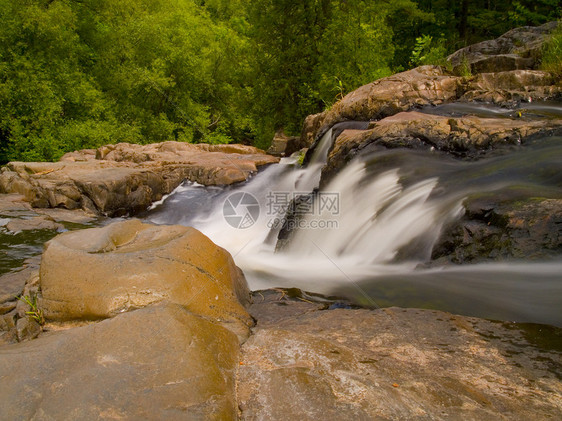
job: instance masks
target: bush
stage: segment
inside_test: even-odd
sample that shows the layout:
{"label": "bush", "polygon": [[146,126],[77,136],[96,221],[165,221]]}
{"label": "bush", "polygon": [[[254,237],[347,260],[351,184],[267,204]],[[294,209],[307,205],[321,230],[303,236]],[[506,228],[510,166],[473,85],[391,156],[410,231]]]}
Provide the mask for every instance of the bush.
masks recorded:
{"label": "bush", "polygon": [[541,69],[553,73],[555,76],[562,77],[562,20],[556,29],[552,33],[550,37],[545,44],[543,48]]}

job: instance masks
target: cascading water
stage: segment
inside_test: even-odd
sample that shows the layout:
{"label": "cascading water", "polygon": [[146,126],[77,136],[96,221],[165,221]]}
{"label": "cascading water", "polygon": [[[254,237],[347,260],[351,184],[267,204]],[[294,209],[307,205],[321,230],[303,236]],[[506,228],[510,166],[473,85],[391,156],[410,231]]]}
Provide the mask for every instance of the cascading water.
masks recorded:
{"label": "cascading water", "polygon": [[[186,183],[150,211],[145,218],[153,223],[192,225],[231,253],[244,272],[252,289],[279,287],[297,287],[307,291],[348,296],[365,305],[397,305],[434,308],[483,317],[562,325],[562,265],[559,261],[538,263],[525,262],[501,263],[424,268],[422,264],[428,261],[444,226],[463,215],[462,201],[468,196],[519,188],[534,189],[545,197],[559,189],[562,139],[552,139],[538,147],[521,152],[475,162],[462,162],[434,153],[404,150],[391,150],[352,161],[320,192],[309,194],[317,188],[332,140],[332,131],[327,131],[305,169],[295,164],[295,159],[287,158],[259,173],[246,183],[224,189]],[[288,244],[276,251],[278,234],[290,203],[303,194],[306,211],[296,219]],[[226,200],[240,213],[250,208],[249,198],[258,202],[259,216],[254,215],[251,223],[242,228],[224,216]]]}

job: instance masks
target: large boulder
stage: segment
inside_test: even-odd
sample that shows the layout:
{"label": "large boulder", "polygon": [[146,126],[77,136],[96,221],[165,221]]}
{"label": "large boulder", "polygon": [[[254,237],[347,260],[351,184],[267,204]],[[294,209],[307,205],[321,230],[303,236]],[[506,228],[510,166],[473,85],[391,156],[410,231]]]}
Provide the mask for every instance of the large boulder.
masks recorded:
{"label": "large boulder", "polygon": [[[545,326],[523,331],[524,326],[497,323],[435,311],[403,309],[363,310],[341,309],[318,311],[328,306],[312,302],[312,296],[305,300],[291,300],[286,292],[273,296],[266,291],[256,295],[256,302],[251,310],[258,321],[254,334],[243,346],[237,385],[237,393],[242,420],[252,420],[297,418],[301,420],[331,419],[381,420],[402,419],[454,419],[473,420],[506,418],[512,420],[543,419],[557,418],[562,410],[562,394],[557,369],[562,362],[559,348],[548,349],[549,341],[561,338],[559,330]],[[287,312],[287,308],[294,310],[292,316]]]}
{"label": "large boulder", "polygon": [[121,144],[104,146],[95,151],[87,150],[70,153],[62,157],[59,163],[33,163],[11,162],[0,172],[0,192],[22,194],[35,208],[51,208],[82,209],[109,216],[134,214],[144,210],[153,202],[169,193],[186,179],[206,185],[227,185],[245,180],[261,166],[277,162],[278,158],[266,154],[257,148],[241,145],[196,145],[179,142],[165,142],[156,144],[145,145]]}
{"label": "large boulder", "polygon": [[234,376],[238,363],[239,346],[235,335],[223,327],[192,314],[179,305],[168,304],[139,310],[91,325],[48,334],[35,340],[0,348],[0,402],[3,419],[17,420],[140,419],[165,419],[169,420],[192,419],[211,419],[216,420],[237,419],[237,409],[234,390]]}
{"label": "large boulder", "polygon": [[230,329],[243,339],[248,335],[252,320],[244,307],[249,301],[249,291],[243,274],[235,265],[231,256],[194,228],[179,226],[156,226],[142,223],[136,219],[112,224],[102,228],[95,228],[61,234],[46,244],[40,267],[41,305],[46,319],[60,321],[78,319],[93,320],[112,317],[121,313],[165,301],[181,305],[193,313],[209,319]]}
{"label": "large boulder", "polygon": [[455,72],[469,71],[473,73],[480,73],[499,72],[513,70],[527,70],[536,69],[540,62],[541,50],[547,36],[551,32],[557,27],[557,22],[550,22],[541,26],[535,27],[527,26],[513,29],[496,39],[484,41],[461,49],[450,55],[447,59],[451,64]]}

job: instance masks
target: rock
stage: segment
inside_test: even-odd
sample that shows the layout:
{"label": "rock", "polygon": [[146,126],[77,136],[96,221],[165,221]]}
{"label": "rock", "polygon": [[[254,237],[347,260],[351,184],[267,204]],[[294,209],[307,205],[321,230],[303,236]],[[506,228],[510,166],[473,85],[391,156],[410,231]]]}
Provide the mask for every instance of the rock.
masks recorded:
{"label": "rock", "polygon": [[42,331],[42,329],[40,325],[37,321],[30,317],[25,317],[17,319],[16,326],[17,338],[19,342],[20,342],[37,338]]}
{"label": "rock", "polygon": [[70,211],[70,210],[58,208],[40,209],[38,208],[34,210],[36,214],[44,215],[54,221],[58,222],[62,222],[82,225],[93,224],[97,219],[97,215],[89,212],[78,209]]}
{"label": "rock", "polygon": [[[17,315],[15,309],[7,313],[0,316],[0,345],[4,345],[14,343],[16,343],[18,339],[17,337],[16,322]],[[15,308],[15,302],[14,305]]]}
{"label": "rock", "polygon": [[[502,324],[435,311],[397,309],[316,311],[311,303],[308,311],[273,323],[260,324],[260,319],[252,337],[243,346],[237,385],[237,391],[242,420],[249,420],[297,418],[301,420],[332,419],[459,419],[475,420],[507,418],[515,420],[557,418],[562,408],[562,392],[556,372],[562,361],[560,349],[549,349],[532,342],[534,338],[513,324]],[[559,340],[561,333],[557,328],[541,327],[549,333]],[[271,304],[271,313],[280,308]]]}
{"label": "rock", "polygon": [[530,198],[506,200],[497,193],[492,197],[488,197],[484,200],[468,200],[465,204],[467,211],[463,218],[446,229],[433,251],[432,260],[443,259],[456,263],[472,263],[493,260],[520,258],[531,259],[552,259],[562,255],[562,199]]}
{"label": "rock", "polygon": [[562,97],[562,84],[559,79],[548,73],[536,70],[541,48],[547,36],[556,26],[556,21],[535,28],[527,27],[514,29],[495,40],[487,41],[459,50],[447,58],[458,72],[461,67],[468,65],[475,76],[455,76],[438,66],[423,66],[374,81],[355,90],[336,103],[331,109],[318,114],[308,116],[304,122],[300,141],[304,148],[310,146],[335,123],[352,120],[377,120],[421,106],[434,105],[460,100],[465,101],[471,100],[486,101],[502,105],[512,102],[531,99],[536,100]]}
{"label": "rock", "polygon": [[10,214],[14,213],[23,212],[27,212],[31,210],[31,207],[28,202],[25,201],[25,197],[19,194],[0,194],[0,215]]}
{"label": "rock", "polygon": [[352,120],[377,120],[408,110],[415,106],[434,105],[452,101],[458,98],[463,78],[446,75],[439,66],[423,66],[375,81],[361,87],[347,95],[339,101],[328,111],[308,117],[301,135],[301,141],[310,146],[321,135],[337,122]]}
{"label": "rock", "polygon": [[536,69],[540,62],[541,50],[548,34],[557,27],[558,22],[550,22],[541,26],[533,27],[527,26],[513,29],[496,39],[484,41],[461,49],[449,56],[447,60],[453,67],[453,71],[457,73],[468,70],[473,73],[484,73],[526,69]]}
{"label": "rock", "polygon": [[281,157],[285,156],[289,156],[295,152],[299,151],[302,148],[308,145],[301,145],[300,138],[298,137],[285,135],[284,130],[279,130],[274,137],[271,145],[267,152],[268,154]]}
{"label": "rock", "polygon": [[10,272],[0,276],[0,303],[4,303],[9,301],[13,301],[17,296],[21,295],[27,282],[37,274],[38,268],[34,265],[28,265],[17,271]]}
{"label": "rock", "polygon": [[94,155],[91,150],[79,151],[62,157],[59,163],[30,163],[12,162],[2,169],[0,176],[0,192],[22,194],[35,208],[48,208],[81,209],[98,214],[113,216],[138,213],[188,179],[206,185],[226,185],[246,180],[252,174],[256,172],[259,166],[277,162],[277,158],[267,155],[259,149],[242,145],[195,145],[178,142],[166,142],[150,145],[137,145],[127,144],[109,145],[98,149]]}
{"label": "rock", "polygon": [[35,340],[0,348],[0,403],[4,419],[235,419],[237,414],[234,392],[234,374],[238,364],[238,342],[235,335],[222,327],[196,316],[177,305],[169,304],[139,310],[87,326],[44,335]]}
{"label": "rock", "polygon": [[402,113],[371,123],[368,130],[346,130],[337,138],[328,158],[328,162],[322,173],[322,185],[328,182],[330,178],[355,156],[370,146],[381,146],[387,148],[397,148],[434,149],[450,153],[459,157],[475,158],[486,154],[493,150],[516,146],[534,137],[562,134],[562,120],[556,119],[534,121],[530,120],[499,118],[483,118],[468,116],[458,118],[432,115],[413,111]]}
{"label": "rock", "polygon": [[7,223],[6,228],[14,233],[17,233],[22,231],[39,230],[59,230],[64,229],[63,225],[54,221],[50,217],[46,216],[40,216],[34,217],[27,219],[12,219]]}
{"label": "rock", "polygon": [[460,101],[475,101],[488,102],[503,105],[509,105],[523,101],[537,101],[562,97],[562,82],[550,73],[536,70],[518,70],[516,71],[511,71],[492,73],[483,73],[467,79],[464,91],[459,98]]}
{"label": "rock", "polygon": [[46,243],[40,270],[40,284],[43,297],[40,304],[47,320],[97,319],[112,317],[118,314],[164,301],[180,304],[193,313],[217,322],[236,333],[242,339],[247,337],[252,320],[244,307],[249,303],[249,293],[245,278],[229,254],[195,229],[182,226],[159,226],[144,224],[137,220],[128,220],[103,227],[65,233]]}

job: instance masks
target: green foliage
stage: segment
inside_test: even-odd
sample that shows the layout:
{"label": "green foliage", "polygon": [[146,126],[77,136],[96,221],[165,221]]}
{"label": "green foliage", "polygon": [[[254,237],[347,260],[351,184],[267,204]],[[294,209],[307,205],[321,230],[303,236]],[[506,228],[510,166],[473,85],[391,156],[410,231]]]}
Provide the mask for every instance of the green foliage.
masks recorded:
{"label": "green foliage", "polygon": [[[67,151],[123,141],[145,143],[175,139],[198,141],[206,138],[214,142],[225,142],[247,130],[250,122],[244,115],[244,104],[237,98],[247,79],[244,65],[232,70],[232,62],[241,62],[249,47],[245,38],[221,19],[235,18],[235,13],[226,2],[214,1],[208,9],[190,0],[84,0],[79,2],[27,0],[2,0],[0,7],[0,134],[1,160],[55,160]],[[215,134],[219,120],[222,132]],[[237,27],[243,27],[243,22],[236,22]]]}
{"label": "green foliage", "polygon": [[[483,0],[398,0],[394,1],[278,0],[107,0],[0,0],[0,162],[11,160],[56,160],[65,152],[119,142],[146,143],[168,140],[217,143],[242,142],[266,149],[276,130],[283,127],[288,134],[299,134],[304,117],[327,108],[357,87],[406,68],[423,64],[444,64],[444,57],[463,45],[495,37],[518,25],[540,23],[560,18],[561,0],[525,0],[492,2]],[[554,46],[545,55],[544,66],[555,63],[559,56]]]}
{"label": "green foliage", "polygon": [[443,39],[436,40],[435,42],[433,37],[429,35],[423,35],[423,36],[416,38],[416,44],[412,52],[410,59],[410,66],[417,66],[430,64],[446,66],[446,59],[447,51]]}
{"label": "green foliage", "polygon": [[302,166],[304,164],[304,160],[306,156],[306,152],[305,151],[301,151],[298,156],[297,161],[296,161],[299,166]]}
{"label": "green foliage", "polygon": [[543,50],[541,68],[546,71],[553,73],[556,77],[562,78],[562,22],[560,22],[556,30],[551,35],[547,42],[545,44]]}
{"label": "green foliage", "polygon": [[45,320],[44,315],[42,309],[38,308],[37,299],[37,295],[29,296],[25,296],[23,295],[15,298],[25,303],[30,309],[24,313],[37,322],[41,326],[45,324]]}

